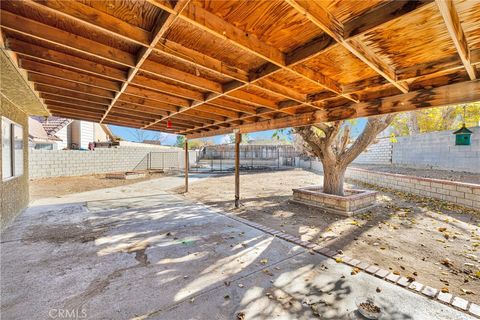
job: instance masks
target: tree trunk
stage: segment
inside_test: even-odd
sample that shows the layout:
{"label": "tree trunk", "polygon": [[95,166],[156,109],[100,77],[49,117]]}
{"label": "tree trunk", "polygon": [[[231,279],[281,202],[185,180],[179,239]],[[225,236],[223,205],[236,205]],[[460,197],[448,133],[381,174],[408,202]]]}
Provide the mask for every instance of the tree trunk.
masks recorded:
{"label": "tree trunk", "polygon": [[341,167],[337,165],[333,164],[328,164],[323,164],[323,192],[329,194],[335,195],[344,196],[344,178],[346,167]]}

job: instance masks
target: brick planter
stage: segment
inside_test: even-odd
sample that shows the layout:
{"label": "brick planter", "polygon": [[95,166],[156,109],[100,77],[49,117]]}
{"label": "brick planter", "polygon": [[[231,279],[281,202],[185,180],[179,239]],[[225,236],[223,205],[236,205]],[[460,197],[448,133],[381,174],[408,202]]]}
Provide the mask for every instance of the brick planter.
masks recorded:
{"label": "brick planter", "polygon": [[318,186],[311,186],[308,187],[293,189],[293,203],[302,204],[317,207],[326,211],[332,213],[344,216],[350,216],[354,214],[368,210],[376,206],[376,197],[377,193],[376,191],[352,189],[345,189],[345,196],[341,196],[326,194],[322,192],[322,187]]}

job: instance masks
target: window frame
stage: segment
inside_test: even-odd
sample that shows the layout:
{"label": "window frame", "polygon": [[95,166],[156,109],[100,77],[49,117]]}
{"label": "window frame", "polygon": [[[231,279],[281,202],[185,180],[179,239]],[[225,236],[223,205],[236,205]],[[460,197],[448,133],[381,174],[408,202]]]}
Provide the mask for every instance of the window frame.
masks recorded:
{"label": "window frame", "polygon": [[[2,178],[1,176],[3,182],[11,180],[20,177],[24,175],[24,152],[25,147],[24,144],[25,140],[24,135],[24,127],[12,120],[6,117],[2,116],[1,119],[2,137],[1,141],[2,145],[2,163],[4,162],[3,155],[4,157],[3,140],[3,126],[5,122],[8,125],[9,137],[10,168],[11,173],[8,177],[4,177],[5,173],[2,167]],[[22,143],[20,149],[15,149],[16,143],[15,135],[16,129],[20,131],[20,136]],[[16,165],[16,150],[21,150],[23,162],[19,164],[20,170]]]}

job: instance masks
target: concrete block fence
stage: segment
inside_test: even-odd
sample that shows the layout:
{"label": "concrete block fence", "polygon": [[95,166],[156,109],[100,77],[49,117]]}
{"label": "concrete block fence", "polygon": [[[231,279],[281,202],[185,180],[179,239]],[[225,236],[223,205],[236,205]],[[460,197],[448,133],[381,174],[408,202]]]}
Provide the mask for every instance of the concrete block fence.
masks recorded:
{"label": "concrete block fence", "polygon": [[[429,197],[450,202],[474,209],[480,209],[480,185],[467,183],[436,179],[418,177],[406,175],[378,172],[357,168],[348,168],[346,172],[345,177],[353,180],[378,186],[397,190],[421,196]],[[302,168],[318,172],[323,172],[322,163],[317,160],[300,160],[296,163]]]}
{"label": "concrete block fence", "polygon": [[[156,154],[165,153],[164,161],[160,162],[162,166],[157,169],[183,169],[184,163],[184,150],[152,148],[136,147],[120,147],[104,149],[99,148],[94,151],[62,150],[30,150],[29,166],[30,174],[30,178],[34,179],[51,177],[66,176],[73,176],[135,170],[147,169],[148,162],[147,155],[151,152]],[[190,151],[189,154],[191,164],[196,161],[196,151]]]}
{"label": "concrete block fence", "polygon": [[397,138],[397,142],[393,144],[392,155],[392,163],[394,164],[412,167],[440,169],[480,173],[480,127],[468,128],[473,131],[470,146],[455,146],[455,135],[450,131],[435,132]]}
{"label": "concrete block fence", "polygon": [[389,138],[382,138],[378,139],[377,143],[371,145],[353,162],[359,164],[392,164],[417,168],[437,169],[480,173],[480,127],[468,128],[473,131],[471,146],[455,146],[455,135],[450,131],[446,131],[434,132],[403,137],[396,137],[397,141],[392,143]]}
{"label": "concrete block fence", "polygon": [[390,141],[390,138],[380,138],[376,143],[371,145],[355,159],[354,163],[363,164],[392,164],[392,159],[393,145]]}

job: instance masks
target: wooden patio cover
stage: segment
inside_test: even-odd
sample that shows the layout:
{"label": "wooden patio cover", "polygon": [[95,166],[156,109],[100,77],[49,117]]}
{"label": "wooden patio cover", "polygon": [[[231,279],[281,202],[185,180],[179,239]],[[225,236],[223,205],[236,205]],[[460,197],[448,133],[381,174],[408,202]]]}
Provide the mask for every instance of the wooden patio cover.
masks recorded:
{"label": "wooden patio cover", "polygon": [[12,51],[20,71],[28,80],[52,115],[186,135],[189,139],[233,132],[248,132],[417,109],[480,100],[480,21],[480,0],[437,1],[329,0],[203,0],[117,0],[113,1],[83,0],[74,1],[54,0],[27,1],[1,0],[1,33],[2,47]]}

